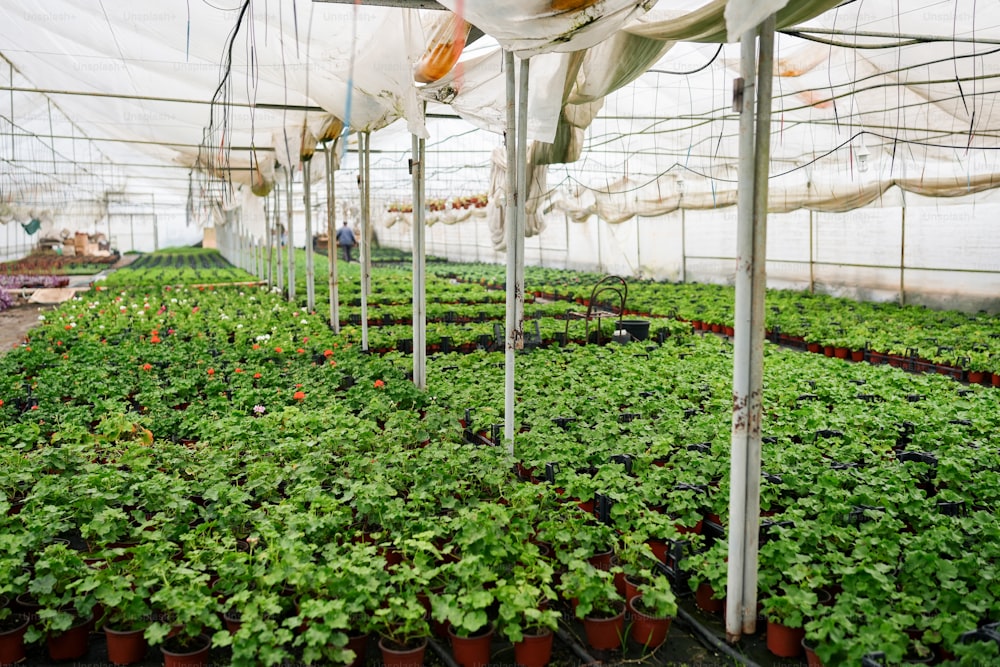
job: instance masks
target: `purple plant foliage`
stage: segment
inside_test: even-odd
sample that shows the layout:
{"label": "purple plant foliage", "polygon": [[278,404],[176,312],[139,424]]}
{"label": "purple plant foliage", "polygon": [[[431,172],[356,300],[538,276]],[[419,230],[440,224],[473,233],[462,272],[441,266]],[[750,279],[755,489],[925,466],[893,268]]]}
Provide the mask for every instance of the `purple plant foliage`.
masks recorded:
{"label": "purple plant foliage", "polygon": [[0,286],[0,313],[14,306],[14,300],[12,296],[4,289]]}
{"label": "purple plant foliage", "polygon": [[0,274],[0,288],[8,290],[26,288],[44,288],[63,287],[69,285],[69,278],[65,276],[55,276],[51,275],[41,276],[13,274],[14,275]]}

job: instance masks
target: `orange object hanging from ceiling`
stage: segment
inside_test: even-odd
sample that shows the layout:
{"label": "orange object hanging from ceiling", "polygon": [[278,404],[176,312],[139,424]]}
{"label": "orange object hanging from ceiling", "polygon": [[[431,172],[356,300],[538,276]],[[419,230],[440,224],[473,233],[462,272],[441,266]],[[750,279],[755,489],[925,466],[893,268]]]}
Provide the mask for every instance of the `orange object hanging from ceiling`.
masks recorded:
{"label": "orange object hanging from ceiling", "polygon": [[550,4],[551,10],[556,12],[571,11],[576,11],[584,9],[596,4],[597,0],[552,0]]}
{"label": "orange object hanging from ceiling", "polygon": [[421,58],[416,65],[414,71],[414,80],[419,83],[431,83],[438,80],[447,74],[456,64],[465,46],[471,26],[456,14],[449,14],[448,18],[439,25]]}

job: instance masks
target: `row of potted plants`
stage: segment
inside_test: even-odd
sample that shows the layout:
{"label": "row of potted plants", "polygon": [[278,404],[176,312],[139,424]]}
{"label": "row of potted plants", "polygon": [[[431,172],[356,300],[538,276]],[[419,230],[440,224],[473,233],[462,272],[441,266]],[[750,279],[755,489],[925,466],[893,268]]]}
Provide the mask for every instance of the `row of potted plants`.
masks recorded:
{"label": "row of potted plants", "polygon": [[[268,664],[305,655],[306,645],[297,642],[306,619],[286,605],[302,595],[284,591],[299,550],[322,563],[324,544],[352,549],[350,561],[396,575],[388,617],[420,626],[413,600],[422,589],[409,578],[418,561],[416,540],[436,548],[426,556],[450,578],[452,589],[425,591],[437,623],[462,595],[458,583],[476,575],[497,588],[518,566],[541,562],[526,544],[549,550],[553,592],[586,601],[583,584],[610,591],[603,564],[590,562],[601,551],[618,555],[620,571],[643,569],[646,547],[660,559],[667,541],[684,541],[691,580],[720,582],[720,550],[695,533],[698,521],[726,526],[731,350],[725,339],[676,335],[655,346],[576,346],[537,350],[518,363],[521,394],[517,462],[523,477],[540,481],[553,463],[553,483],[526,484],[515,479],[503,449],[467,445],[462,424],[477,435],[501,420],[501,355],[484,351],[432,358],[426,394],[404,379],[410,361],[403,354],[362,355],[348,337],[333,336],[319,318],[263,290],[165,289],[90,293],[47,316],[28,344],[2,358],[3,485],[9,506],[4,534],[14,535],[6,594],[22,595],[37,577],[21,579],[45,536],[65,538],[84,561],[151,543],[194,579],[181,579],[177,600],[194,598],[222,561],[214,549],[257,556],[226,581],[254,581],[254,590],[281,587],[285,606],[242,612],[257,625],[245,635],[222,633],[218,604],[205,606],[216,620],[202,622],[237,664]],[[895,548],[878,552],[862,531],[895,529],[901,549],[929,530],[963,545],[982,572],[993,566],[996,523],[996,407],[992,392],[935,376],[922,376],[768,349],[764,503],[775,518],[796,524],[772,529],[791,545],[762,552],[762,578],[775,618],[807,572],[841,586],[853,568],[886,569],[886,591],[898,587],[923,603],[921,619],[934,612],[959,612],[938,645],[959,654],[952,635],[996,614],[994,584],[971,578],[965,562],[948,581],[966,596],[942,599],[926,597],[915,581],[896,572],[904,564]],[[874,644],[876,623],[866,618],[839,635],[812,634],[829,657],[892,647]],[[183,617],[183,605],[157,598],[154,614],[170,620],[146,630],[148,639],[162,643]],[[482,607],[499,632],[508,633],[496,601],[461,599],[461,609]],[[597,492],[614,501],[605,524],[580,510]],[[823,618],[806,595],[795,599],[805,624]],[[945,515],[938,502],[965,503],[966,517]],[[916,562],[946,560],[919,542]],[[903,609],[888,591],[873,599]],[[192,536],[205,537],[210,547],[191,546]]]}
{"label": "row of potted plants", "polygon": [[[920,306],[900,306],[894,303],[860,302],[828,295],[789,290],[767,290],[766,327],[775,335],[780,332],[801,342],[848,351],[870,350],[977,373],[1000,373],[1000,321],[994,316],[983,312],[970,314],[954,311],[939,311]],[[700,329],[702,323],[723,328],[733,326],[734,290],[730,286],[698,283],[676,284],[637,280],[629,282],[628,309],[638,313],[678,317],[694,323]],[[593,287],[604,275],[534,267],[526,267],[526,288],[540,296],[582,302],[587,300]],[[495,265],[438,265],[428,269],[441,275],[501,287],[504,280],[503,268]],[[605,306],[614,307],[618,304],[609,301]]]}

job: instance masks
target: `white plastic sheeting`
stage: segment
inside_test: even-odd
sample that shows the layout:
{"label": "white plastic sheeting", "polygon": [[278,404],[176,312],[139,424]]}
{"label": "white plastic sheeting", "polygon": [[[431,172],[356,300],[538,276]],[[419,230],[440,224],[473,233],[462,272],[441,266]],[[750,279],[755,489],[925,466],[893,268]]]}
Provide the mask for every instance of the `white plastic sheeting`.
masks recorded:
{"label": "white plastic sheeting", "polygon": [[[373,146],[391,145],[394,133],[378,130],[396,118],[407,118],[398,156],[373,156],[374,192],[405,202],[411,189],[404,167],[410,132],[424,133],[420,99],[445,103],[476,126],[498,134],[502,128],[503,91],[500,52],[485,39],[475,43],[448,77],[423,87],[412,82],[413,66],[441,19],[441,13],[325,3],[252,1],[240,22],[242,3],[165,5],[153,1],[92,3],[87,0],[52,0],[41,6],[27,0],[14,0],[0,5],[0,53],[0,79],[16,90],[0,97],[0,145],[13,147],[0,178],[7,220],[51,209],[54,220],[75,200],[100,201],[108,191],[156,193],[155,201],[191,225],[212,220],[217,200],[243,198],[199,171],[266,190],[275,162],[298,168],[303,133],[319,137],[332,119],[349,117],[352,128],[374,130]],[[765,7],[761,2],[688,0],[567,2],[560,0],[463,1],[463,13],[501,42],[533,56],[530,111],[534,164],[551,163],[539,208],[561,210],[578,221],[597,214],[607,222],[666,215],[677,208],[714,210],[734,202],[737,135],[731,97],[737,56],[728,39],[727,19]],[[1000,8],[990,3],[950,0],[901,10],[896,0],[872,0],[835,7],[837,0],[797,0],[780,9],[774,127],[771,202],[775,210],[837,211],[878,202],[899,188],[926,195],[955,196],[996,187],[995,85]],[[499,141],[453,131],[453,120],[427,122],[429,155],[439,176],[429,169],[428,192],[442,196],[488,190],[492,149]],[[219,83],[233,32],[231,72],[214,107],[208,105]],[[353,197],[354,157],[346,156],[344,198]],[[28,90],[94,92],[103,96],[32,93]],[[512,28],[533,16],[529,31]],[[317,162],[313,180],[324,177]],[[580,11],[556,11],[572,4]]]}

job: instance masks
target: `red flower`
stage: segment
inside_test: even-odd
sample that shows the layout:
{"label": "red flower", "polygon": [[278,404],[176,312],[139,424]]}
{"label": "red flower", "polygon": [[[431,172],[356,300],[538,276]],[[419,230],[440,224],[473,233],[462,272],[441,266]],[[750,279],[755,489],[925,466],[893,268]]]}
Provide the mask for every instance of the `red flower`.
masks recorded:
{"label": "red flower", "polygon": [[152,369],[152,365],[150,363],[147,363],[143,364],[142,368],[144,371],[148,371]]}
{"label": "red flower", "polygon": [[213,368],[209,368],[208,370],[207,368],[207,374],[210,375],[214,375],[215,372]]}
{"label": "red flower", "polygon": [[385,386],[385,382],[381,379],[377,379],[374,383],[374,387],[376,388],[380,388]]}
{"label": "red flower", "polygon": [[301,384],[296,384],[295,386],[297,389],[303,387],[303,385]]}
{"label": "red flower", "polygon": [[72,328],[71,325],[68,324],[64,326],[64,329],[69,330]]}
{"label": "red flower", "polygon": [[1,398],[0,400],[0,406],[1,408],[4,404],[4,402]]}
{"label": "red flower", "polygon": [[196,313],[199,311],[199,307],[197,306],[196,306],[192,308],[192,313]]}
{"label": "red flower", "polygon": [[337,364],[338,363],[334,360],[330,360],[329,365],[335,367]]}
{"label": "red flower", "polygon": [[302,348],[299,348],[295,351],[299,354],[302,354],[306,351]]}
{"label": "red flower", "polygon": [[276,347],[275,346],[274,351],[279,354],[283,351],[281,347]]}
{"label": "red flower", "polygon": [[254,374],[253,378],[255,379],[259,379],[262,377],[261,373],[258,372]]}
{"label": "red flower", "polygon": [[151,344],[161,343],[161,340],[159,336],[153,335],[150,340]]}
{"label": "red flower", "polygon": [[258,343],[254,343],[252,346],[252,347],[253,350],[257,350],[261,347],[260,346]]}
{"label": "red flower", "polygon": [[240,368],[237,368],[233,371],[236,373],[241,373],[244,371]]}
{"label": "red flower", "polygon": [[331,349],[328,349],[324,350],[323,354],[325,357],[329,357],[333,355],[333,351]]}
{"label": "red flower", "polygon": [[31,410],[38,410],[39,408],[39,406],[37,405],[33,405],[31,408]]}
{"label": "red flower", "polygon": [[300,390],[301,391],[297,391],[293,394],[293,398],[300,401],[304,399],[305,399],[306,396],[304,392]]}

